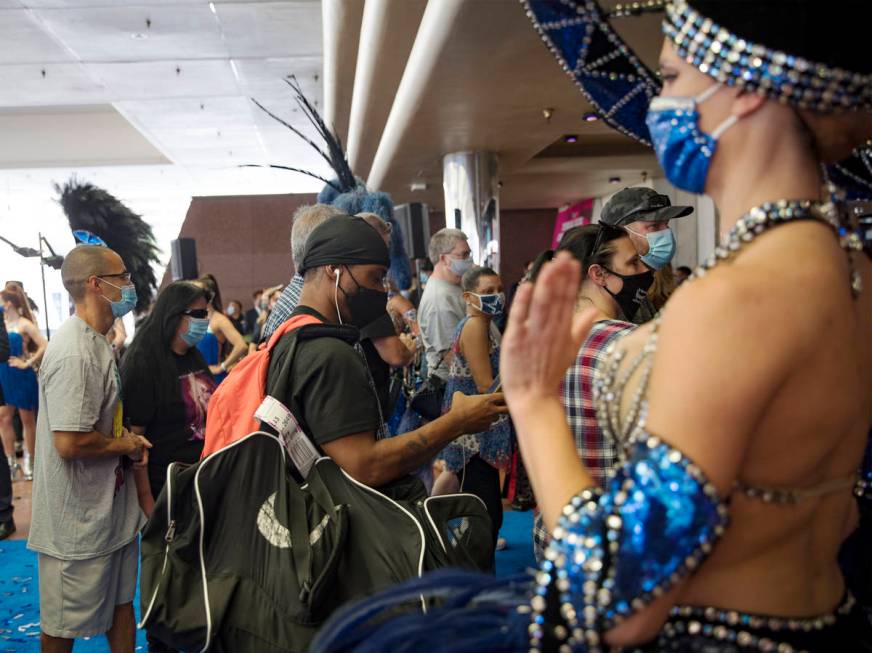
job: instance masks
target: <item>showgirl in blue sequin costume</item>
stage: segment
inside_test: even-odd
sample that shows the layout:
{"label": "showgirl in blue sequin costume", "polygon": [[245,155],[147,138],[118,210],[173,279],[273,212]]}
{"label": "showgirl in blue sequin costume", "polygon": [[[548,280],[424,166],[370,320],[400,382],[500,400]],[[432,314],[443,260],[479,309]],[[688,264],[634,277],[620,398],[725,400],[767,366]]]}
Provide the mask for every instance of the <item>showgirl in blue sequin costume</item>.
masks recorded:
{"label": "showgirl in blue sequin costume", "polygon": [[[660,64],[663,87],[646,115],[651,138],[665,175],[680,189],[711,195],[720,212],[722,246],[672,297],[660,317],[617,342],[595,380],[595,400],[602,429],[623,449],[622,463],[601,492],[577,458],[558,396],[559,383],[590,326],[591,314],[574,315],[579,279],[578,264],[564,257],[546,266],[536,284],[519,289],[502,346],[501,375],[521,451],[553,541],[535,580],[495,581],[467,575],[430,576],[344,611],[325,626],[313,651],[415,651],[430,647],[449,628],[451,651],[608,651],[789,652],[869,651],[870,623],[847,590],[836,560],[840,544],[856,524],[855,486],[872,420],[872,263],[851,217],[823,176],[820,162],[840,161],[872,134],[872,61],[865,53],[860,2],[839,14],[815,1],[767,2],[676,0],[667,7]],[[573,25],[596,4],[591,0],[528,0],[543,35]],[[435,599],[429,612],[389,613],[420,593]],[[553,49],[579,57],[592,40],[548,42]]]}
{"label": "showgirl in blue sequin costume", "polygon": [[23,291],[15,284],[9,284],[0,294],[4,311],[0,311],[0,319],[4,319],[9,338],[10,352],[9,362],[0,364],[0,381],[6,405],[0,407],[0,434],[3,440],[3,446],[13,478],[18,467],[14,452],[14,440],[13,415],[17,408],[21,420],[25,446],[21,470],[25,480],[32,480],[32,456],[35,444],[35,429],[38,404],[38,387],[36,373],[47,343],[36,325]]}

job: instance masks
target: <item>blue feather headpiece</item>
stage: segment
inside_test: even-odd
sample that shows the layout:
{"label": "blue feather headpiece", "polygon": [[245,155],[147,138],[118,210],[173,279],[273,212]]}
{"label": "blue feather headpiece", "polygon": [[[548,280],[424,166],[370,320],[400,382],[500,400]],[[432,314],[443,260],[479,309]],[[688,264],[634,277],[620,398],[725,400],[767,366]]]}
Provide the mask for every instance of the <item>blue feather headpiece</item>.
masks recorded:
{"label": "blue feather headpiece", "polygon": [[297,106],[313,125],[326,146],[326,151],[298,129],[280,118],[252,98],[253,103],[268,115],[289,129],[315,149],[334,171],[335,177],[329,180],[306,170],[280,165],[270,165],[269,167],[301,173],[322,180],[325,184],[318,196],[318,203],[333,205],[349,215],[367,212],[376,214],[392,226],[389,248],[390,262],[389,277],[398,289],[405,289],[411,286],[412,273],[401,228],[393,214],[393,202],[387,193],[369,191],[362,179],[355,177],[348,163],[341,141],[327,126],[317,111],[304,95],[295,76],[290,76],[286,81],[293,91]]}

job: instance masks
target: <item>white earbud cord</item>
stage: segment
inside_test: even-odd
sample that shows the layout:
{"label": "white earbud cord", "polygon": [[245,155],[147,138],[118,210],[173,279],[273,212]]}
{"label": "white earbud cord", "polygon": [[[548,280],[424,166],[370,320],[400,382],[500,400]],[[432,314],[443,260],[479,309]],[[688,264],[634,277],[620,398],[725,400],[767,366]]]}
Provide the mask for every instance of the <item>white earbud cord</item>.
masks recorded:
{"label": "white earbud cord", "polygon": [[339,309],[338,302],[338,296],[340,273],[340,269],[336,269],[335,274],[335,279],[334,302],[336,309],[337,315],[340,325],[344,324],[342,320],[341,313]]}

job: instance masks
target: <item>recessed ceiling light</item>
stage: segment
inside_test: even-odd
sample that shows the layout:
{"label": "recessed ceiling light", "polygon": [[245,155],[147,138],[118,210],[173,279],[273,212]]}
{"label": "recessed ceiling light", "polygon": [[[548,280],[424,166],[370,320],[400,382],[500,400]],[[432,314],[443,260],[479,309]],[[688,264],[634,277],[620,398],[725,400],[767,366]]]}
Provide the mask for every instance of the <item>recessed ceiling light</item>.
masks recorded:
{"label": "recessed ceiling light", "polygon": [[410,191],[422,191],[427,190],[428,186],[425,181],[415,181],[410,184]]}
{"label": "recessed ceiling light", "polygon": [[614,176],[609,178],[609,183],[612,184],[617,184],[621,183],[621,178],[618,176]]}
{"label": "recessed ceiling light", "polygon": [[570,144],[576,143],[578,140],[578,136],[574,134],[568,134],[563,137],[564,142]]}
{"label": "recessed ceiling light", "polygon": [[598,121],[599,117],[596,113],[592,112],[587,112],[589,113],[585,113],[582,117],[585,122],[591,122]]}

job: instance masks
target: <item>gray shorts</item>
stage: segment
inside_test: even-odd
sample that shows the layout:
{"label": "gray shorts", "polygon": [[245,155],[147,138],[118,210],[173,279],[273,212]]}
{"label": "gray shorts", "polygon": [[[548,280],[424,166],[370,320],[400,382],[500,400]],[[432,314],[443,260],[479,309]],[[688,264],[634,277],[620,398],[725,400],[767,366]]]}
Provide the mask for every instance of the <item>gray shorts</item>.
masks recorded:
{"label": "gray shorts", "polygon": [[49,636],[71,639],[101,635],[110,630],[116,606],[133,602],[136,586],[139,554],[138,537],[131,543],[108,555],[82,560],[61,560],[42,553],[38,557],[41,630]]}

